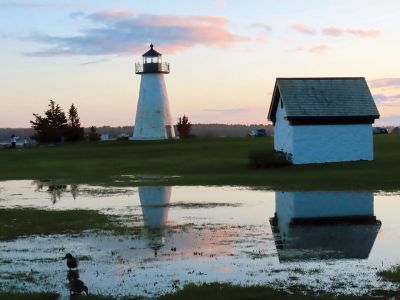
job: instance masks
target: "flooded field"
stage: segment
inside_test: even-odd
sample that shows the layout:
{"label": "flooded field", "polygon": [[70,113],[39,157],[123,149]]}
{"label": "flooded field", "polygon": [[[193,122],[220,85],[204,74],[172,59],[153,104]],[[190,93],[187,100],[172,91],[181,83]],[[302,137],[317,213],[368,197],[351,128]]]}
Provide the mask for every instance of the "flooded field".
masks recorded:
{"label": "flooded field", "polygon": [[[0,241],[0,290],[53,291],[65,295],[69,295],[68,278],[76,275],[85,282],[91,293],[116,296],[131,295],[153,296],[169,292],[190,282],[229,282],[248,285],[263,284],[284,288],[296,285],[304,285],[306,289],[339,293],[360,293],[375,289],[389,289],[393,287],[378,277],[375,272],[400,263],[400,239],[399,226],[400,196],[396,194],[361,192],[294,192],[253,190],[240,187],[191,186],[187,187],[141,187],[123,188],[80,185],[64,185],[53,182],[9,181],[0,183],[0,208],[40,209],[48,211],[89,210],[110,216],[111,220],[126,229],[120,231],[86,230],[81,233],[21,236],[16,239]],[[78,273],[70,273],[63,258],[68,251],[80,259]]]}

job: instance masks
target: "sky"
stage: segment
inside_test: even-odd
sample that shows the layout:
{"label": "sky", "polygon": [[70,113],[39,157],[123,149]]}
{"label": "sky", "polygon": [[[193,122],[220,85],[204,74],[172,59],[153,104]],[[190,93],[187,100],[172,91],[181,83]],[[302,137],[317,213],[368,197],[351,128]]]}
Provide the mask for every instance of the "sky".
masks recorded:
{"label": "sky", "polygon": [[0,105],[0,127],[29,127],[34,113],[43,114],[52,98],[66,111],[73,102],[77,107],[83,126],[125,126],[134,124],[140,79],[134,72],[134,62],[141,62],[141,55],[148,50],[150,42],[170,65],[171,73],[165,76],[172,116],[176,123],[181,115],[187,115],[192,123],[268,124],[267,115],[276,77],[333,77],[358,76],[366,78],[381,115],[378,124],[400,126],[400,1],[396,0],[154,0],[73,1],[69,0],[0,0]]}

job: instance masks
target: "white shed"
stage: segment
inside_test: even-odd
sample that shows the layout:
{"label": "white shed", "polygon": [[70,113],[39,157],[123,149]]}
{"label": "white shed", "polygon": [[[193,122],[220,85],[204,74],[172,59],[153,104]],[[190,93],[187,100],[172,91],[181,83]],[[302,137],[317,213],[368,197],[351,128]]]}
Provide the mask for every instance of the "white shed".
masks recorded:
{"label": "white shed", "polygon": [[365,78],[277,78],[269,110],[268,119],[274,123],[274,147],[276,151],[284,152],[293,164],[321,163],[332,162],[366,160],[373,160],[373,145],[372,124],[380,116],[367,84]]}

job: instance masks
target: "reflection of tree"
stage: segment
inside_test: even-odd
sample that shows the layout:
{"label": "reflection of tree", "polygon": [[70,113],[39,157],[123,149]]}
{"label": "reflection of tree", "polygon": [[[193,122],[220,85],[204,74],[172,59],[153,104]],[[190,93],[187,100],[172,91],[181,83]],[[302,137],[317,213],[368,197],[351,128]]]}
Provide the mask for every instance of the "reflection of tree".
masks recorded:
{"label": "reflection of tree", "polygon": [[33,182],[36,186],[36,190],[34,191],[45,191],[49,193],[50,195],[51,201],[54,205],[59,200],[60,200],[64,192],[66,192],[70,191],[71,194],[74,200],[75,200],[79,193],[79,185],[73,184],[69,185],[69,186],[65,184],[61,184],[51,180],[38,180]]}
{"label": "reflection of tree", "polygon": [[75,184],[71,184],[70,187],[70,191],[73,198],[75,200],[78,195],[79,191],[79,186]]}

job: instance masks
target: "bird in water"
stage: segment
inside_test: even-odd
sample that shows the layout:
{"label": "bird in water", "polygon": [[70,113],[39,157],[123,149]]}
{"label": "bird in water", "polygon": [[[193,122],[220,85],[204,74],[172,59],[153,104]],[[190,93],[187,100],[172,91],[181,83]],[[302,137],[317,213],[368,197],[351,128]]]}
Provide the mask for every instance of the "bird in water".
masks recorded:
{"label": "bird in water", "polygon": [[79,279],[72,279],[70,282],[70,295],[78,294],[82,294],[84,291],[87,296],[88,294],[88,289],[84,282]]}
{"label": "bird in water", "polygon": [[66,262],[69,269],[72,269],[77,268],[79,263],[77,258],[73,257],[70,253],[67,253],[64,258],[65,259],[67,259],[67,262]]}
{"label": "bird in water", "polygon": [[75,279],[79,279],[79,271],[77,270],[70,270],[72,269],[68,270],[67,276],[67,280],[70,282]]}

